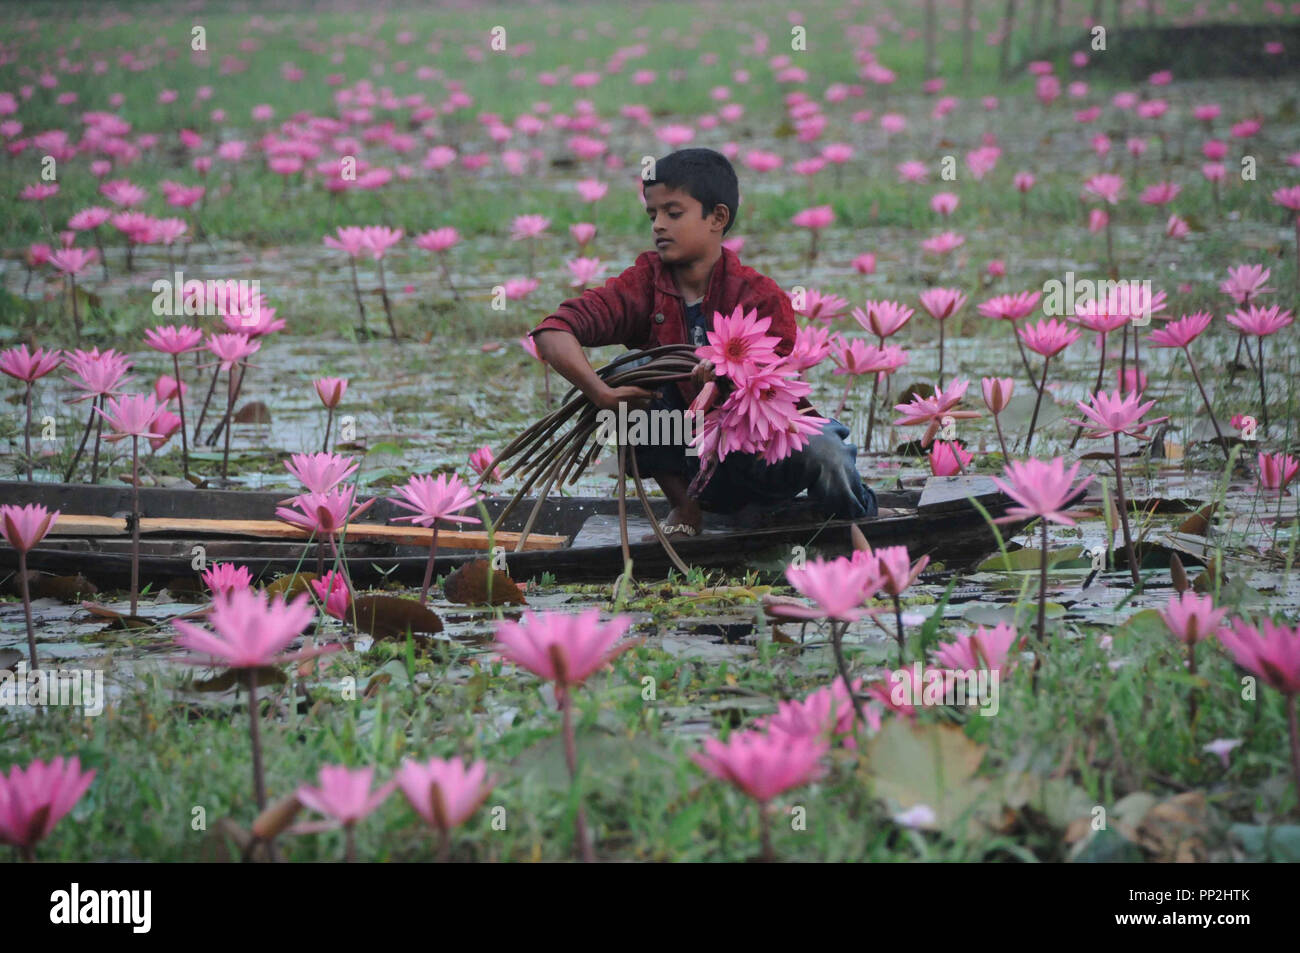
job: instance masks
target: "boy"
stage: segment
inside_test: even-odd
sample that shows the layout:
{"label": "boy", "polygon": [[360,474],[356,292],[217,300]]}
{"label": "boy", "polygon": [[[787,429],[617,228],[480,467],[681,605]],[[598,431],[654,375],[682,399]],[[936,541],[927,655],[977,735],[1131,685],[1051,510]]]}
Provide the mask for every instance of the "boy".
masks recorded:
{"label": "boy", "polygon": [[[686,343],[703,346],[715,311],[730,315],[738,305],[773,320],[766,333],[781,338],[775,352],[784,357],[793,349],[797,325],[790,300],[773,280],[741,264],[736,254],[721,244],[734,221],[739,202],[737,177],[728,159],[713,150],[692,147],[660,158],[644,184],[645,207],[651,223],[655,252],[643,252],[623,274],[566,301],[532,331],[539,355],[600,409],[616,411],[621,401],[636,410],[683,410],[713,376],[712,364],[702,361],[689,380],[652,391],[637,387],[610,388],[593,370],[582,349],[620,343],[632,349]],[[787,503],[804,490],[827,518],[860,519],[877,515],[877,501],[856,470],[856,447],[845,443],[849,428],[827,418],[821,434],[812,436],[806,448],[771,466],[756,454],[730,453],[719,465],[697,501],[688,495],[687,486],[699,469],[699,456],[687,455],[685,446],[633,446],[639,472],[654,477],[672,508],[662,528],[671,539],[697,535],[704,511],[733,512],[748,503]],[[820,418],[805,400],[800,407]]]}

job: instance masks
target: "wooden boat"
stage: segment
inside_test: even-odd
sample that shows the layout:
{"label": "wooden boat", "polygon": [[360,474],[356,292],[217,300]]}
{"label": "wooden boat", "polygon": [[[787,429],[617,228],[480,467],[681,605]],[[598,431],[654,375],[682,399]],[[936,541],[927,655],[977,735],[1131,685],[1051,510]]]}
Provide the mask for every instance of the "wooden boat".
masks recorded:
{"label": "wooden boat", "polygon": [[[318,544],[328,566],[332,560],[328,544],[319,544],[294,527],[274,520],[274,509],[292,493],[143,487],[139,492],[141,518],[140,567],[142,583],[173,584],[184,577],[195,583],[202,563],[231,562],[249,567],[256,579],[316,569]],[[60,575],[82,574],[103,589],[128,585],[131,559],[131,487],[0,481],[0,502],[18,504],[38,503],[63,514],[51,532],[27,557],[28,569]],[[994,534],[972,498],[994,519],[1011,503],[986,476],[929,478],[921,488],[877,492],[880,514],[856,523],[872,546],[906,545],[914,558],[926,553],[952,567],[982,556],[995,548]],[[521,581],[549,573],[559,582],[613,581],[624,569],[616,498],[553,496],[544,501],[523,551],[513,551],[532,506],[528,499],[508,515],[493,539],[511,577]],[[808,559],[851,551],[850,520],[820,520],[805,499],[773,512],[745,510],[733,515],[706,514],[704,530],[696,537],[673,542],[686,564],[712,570],[756,570],[774,578],[801,549]],[[418,585],[427,562],[430,531],[393,521],[406,512],[382,497],[350,527],[343,543],[349,572],[358,586],[392,579]],[[672,564],[659,541],[643,542],[652,529],[634,499],[628,505],[629,551],[637,578],[664,578]],[[458,534],[441,528],[435,573],[445,575],[467,561],[489,555],[485,532]],[[17,553],[0,539],[0,571],[17,569]],[[508,496],[485,498],[485,508],[494,520],[505,507]],[[659,498],[651,503],[657,519],[667,516],[667,502]]]}

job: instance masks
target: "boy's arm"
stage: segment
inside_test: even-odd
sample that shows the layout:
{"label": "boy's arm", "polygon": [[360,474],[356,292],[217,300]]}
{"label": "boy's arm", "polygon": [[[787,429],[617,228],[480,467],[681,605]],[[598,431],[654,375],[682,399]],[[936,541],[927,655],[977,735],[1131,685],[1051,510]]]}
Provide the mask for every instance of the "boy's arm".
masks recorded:
{"label": "boy's arm", "polygon": [[633,406],[647,406],[654,393],[639,387],[610,388],[595,372],[583,351],[583,347],[596,347],[620,343],[632,348],[648,342],[650,331],[648,298],[654,293],[648,267],[639,262],[599,288],[588,289],[579,297],[568,299],[531,331],[540,356],[600,409],[615,409],[622,400],[630,400]]}
{"label": "boy's arm", "polygon": [[644,345],[650,338],[650,309],[653,298],[653,279],[648,266],[639,261],[619,275],[606,281],[602,287],[587,289],[579,296],[564,301],[529,334],[536,335],[541,331],[551,329],[569,331],[582,347],[597,347],[615,344],[636,347]]}
{"label": "boy's arm", "polygon": [[533,332],[539,355],[561,375],[580,390],[594,406],[602,410],[615,410],[621,401],[629,401],[631,407],[645,409],[654,395],[651,391],[638,387],[611,388],[592,368],[577,338],[570,332],[558,328],[540,327]]}

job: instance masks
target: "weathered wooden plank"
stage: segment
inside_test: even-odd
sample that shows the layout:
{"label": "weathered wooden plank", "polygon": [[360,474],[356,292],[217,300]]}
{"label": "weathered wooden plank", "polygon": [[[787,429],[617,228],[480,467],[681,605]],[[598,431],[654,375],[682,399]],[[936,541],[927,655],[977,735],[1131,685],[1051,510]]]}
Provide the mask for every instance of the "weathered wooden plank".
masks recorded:
{"label": "weathered wooden plank", "polygon": [[[141,517],[141,535],[168,533],[182,533],[200,536],[241,537],[257,539],[309,539],[311,534],[303,529],[278,520],[241,520]],[[421,527],[358,523],[347,524],[346,541],[368,541],[427,547],[431,544],[432,530]],[[70,536],[113,536],[128,534],[128,522],[125,518],[62,513],[51,529],[51,535]],[[486,532],[463,531],[439,528],[439,543],[451,549],[487,549],[490,541]],[[558,549],[568,545],[568,536],[530,534],[524,549]],[[495,536],[496,545],[511,547],[518,541],[518,533],[502,532]]]}
{"label": "weathered wooden plank", "polygon": [[926,482],[917,507],[918,513],[931,514],[969,508],[968,497],[975,499],[988,509],[993,502],[1006,502],[1006,497],[987,475],[965,475],[948,477],[930,477]]}

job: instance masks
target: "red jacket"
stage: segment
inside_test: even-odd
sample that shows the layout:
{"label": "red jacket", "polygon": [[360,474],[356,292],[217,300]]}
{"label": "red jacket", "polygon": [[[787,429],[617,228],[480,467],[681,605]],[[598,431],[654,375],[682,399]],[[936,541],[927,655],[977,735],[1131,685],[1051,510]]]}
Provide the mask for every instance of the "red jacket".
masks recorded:
{"label": "red jacket", "polygon": [[[668,269],[656,251],[646,251],[619,276],[608,279],[602,287],[586,289],[581,296],[565,300],[529,334],[548,329],[569,330],[585,348],[621,344],[631,349],[686,343],[684,299]],[[759,317],[772,317],[767,333],[782,339],[775,352],[784,357],[793,349],[796,331],[795,315],[789,298],[774,280],[743,264],[734,252],[724,247],[710,275],[708,287],[701,305],[703,314],[711,316],[714,311],[729,315],[740,305],[746,312],[756,308]],[[683,397],[688,403],[699,391],[687,381],[677,384]]]}

